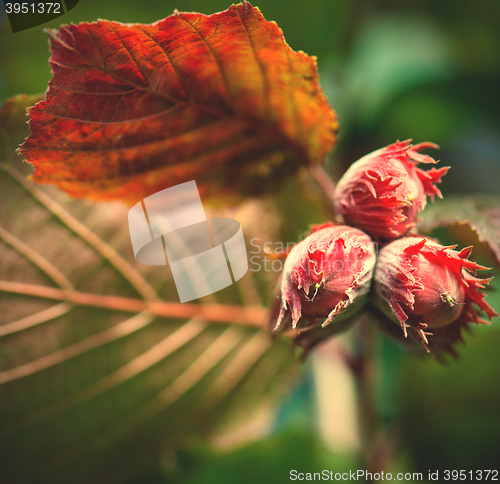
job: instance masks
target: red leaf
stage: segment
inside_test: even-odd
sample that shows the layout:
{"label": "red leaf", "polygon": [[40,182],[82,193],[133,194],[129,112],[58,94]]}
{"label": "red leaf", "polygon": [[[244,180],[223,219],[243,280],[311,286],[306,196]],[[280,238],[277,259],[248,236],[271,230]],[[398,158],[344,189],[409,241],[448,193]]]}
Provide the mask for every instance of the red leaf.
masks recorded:
{"label": "red leaf", "polygon": [[151,25],[129,24],[107,21],[64,26],[59,30],[49,30],[53,76],[45,100],[30,111],[30,127],[33,133],[21,147],[21,152],[35,167],[33,181],[54,184],[75,197],[89,197],[96,200],[122,199],[132,203],[163,188],[194,179],[205,195],[239,194],[250,195],[274,188],[278,179],[301,164],[319,163],[336,143],[337,121],[319,86],[315,59],[290,49],[276,23],[266,21],[258,9],[245,2],[231,7],[226,11],[208,16],[197,13],[177,13]]}

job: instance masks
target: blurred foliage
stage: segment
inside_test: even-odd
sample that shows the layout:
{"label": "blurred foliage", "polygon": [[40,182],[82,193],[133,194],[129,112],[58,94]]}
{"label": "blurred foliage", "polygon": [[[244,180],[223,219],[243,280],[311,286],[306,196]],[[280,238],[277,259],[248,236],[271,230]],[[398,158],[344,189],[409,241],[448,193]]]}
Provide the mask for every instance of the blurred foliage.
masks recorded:
{"label": "blurred foliage", "polygon": [[358,467],[358,463],[352,456],[335,454],[323,445],[312,432],[305,430],[290,430],[260,442],[250,444],[226,454],[215,454],[209,451],[194,453],[195,462],[186,468],[186,472],[178,484],[204,484],[210,482],[252,484],[259,482],[272,482],[276,483],[288,481],[291,469],[300,472],[320,472],[324,469],[336,472],[347,472]]}
{"label": "blurred foliage", "polygon": [[[400,400],[397,405],[401,410],[398,419],[403,431],[403,444],[410,449],[416,469],[424,473],[431,469],[473,469],[494,469],[498,467],[498,449],[500,445],[500,414],[498,408],[499,398],[500,366],[498,362],[498,347],[500,343],[500,331],[497,327],[482,331],[478,331],[472,336],[467,337],[467,346],[460,350],[461,358],[445,366],[436,364],[430,359],[405,361],[400,376]],[[500,300],[496,297],[497,307]],[[498,324],[498,317],[494,323]]]}
{"label": "blurred foliage", "polygon": [[[500,3],[496,0],[440,0],[355,0],[263,1],[257,3],[267,20],[276,20],[291,47],[318,56],[321,83],[341,122],[340,141],[328,167],[336,176],[360,156],[400,139],[429,140],[442,145],[438,156],[442,164],[453,166],[442,185],[443,194],[497,193],[500,176],[500,28]],[[444,366],[432,360],[411,358],[392,342],[381,339],[381,412],[399,444],[397,454],[411,470],[492,468],[497,462],[500,431],[499,317],[494,319],[490,327],[477,327],[460,350],[461,358]],[[309,435],[278,434],[269,440],[223,455],[192,446],[175,466],[184,472],[176,482],[233,482],[249,475],[249,482],[286,482],[291,462],[321,469],[323,452]],[[44,91],[50,78],[47,40],[39,27],[13,35],[7,22],[0,23],[0,100],[19,93],[36,94]],[[106,453],[93,453],[75,473],[91,467],[121,483],[173,482],[157,469],[170,453],[162,447],[160,433],[176,437],[180,427],[169,421],[170,429],[156,430],[155,437],[131,435],[128,441]],[[126,22],[153,22],[168,15],[175,9],[208,13],[228,8],[228,2],[192,0],[177,1],[151,0],[147,2],[83,0],[67,15],[43,27],[57,28],[60,22],[77,22],[104,18]],[[302,197],[301,181],[289,181],[277,196],[277,218],[257,223],[276,224],[283,240],[297,240],[310,223],[324,221],[314,189]],[[69,416],[66,423],[43,428],[47,436],[91,428],[95,415],[87,408],[76,420]],[[45,405],[49,387],[33,382],[19,409]],[[442,243],[460,243],[461,247],[478,239],[455,228],[436,231]],[[39,443],[26,440],[30,452],[16,457],[18,467],[30,467]],[[495,309],[500,311],[500,283],[495,278],[488,299]],[[76,365],[83,370],[90,361],[102,361],[103,368],[111,363],[95,354]],[[94,319],[75,332],[95,331],[99,320]],[[486,251],[480,243],[474,253],[488,266]],[[329,468],[356,464],[331,457]],[[132,405],[130,393],[116,395],[116,401]],[[75,389],[85,384],[85,371],[79,378],[69,382]],[[138,477],[128,471],[138,460],[143,463]],[[82,441],[89,449],[96,444],[91,432]],[[60,392],[70,391],[58,387],[55,373],[49,389]],[[21,351],[32,351],[23,343],[19,343]],[[166,423],[155,421],[150,428]],[[71,474],[65,481],[76,482]]]}

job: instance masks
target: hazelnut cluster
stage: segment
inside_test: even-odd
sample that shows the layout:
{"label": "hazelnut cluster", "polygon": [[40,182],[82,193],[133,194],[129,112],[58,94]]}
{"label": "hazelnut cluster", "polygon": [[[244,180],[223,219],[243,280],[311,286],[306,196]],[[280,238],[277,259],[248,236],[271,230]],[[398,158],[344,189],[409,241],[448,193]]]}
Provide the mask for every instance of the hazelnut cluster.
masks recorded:
{"label": "hazelnut cluster", "polygon": [[436,185],[449,168],[422,170],[418,164],[436,164],[434,159],[419,152],[423,148],[438,148],[433,143],[423,143],[413,146],[408,141],[395,143],[362,158],[351,166],[337,184],[334,194],[335,211],[343,218],[343,224],[327,223],[313,228],[310,234],[290,251],[284,266],[279,297],[271,316],[274,332],[289,330],[295,332],[295,341],[307,350],[326,337],[344,330],[356,320],[352,317],[369,304],[380,323],[392,334],[403,339],[410,338],[430,353],[453,352],[453,344],[462,339],[461,331],[469,323],[488,323],[477,312],[484,312],[489,319],[497,314],[485,300],[485,295],[481,291],[491,279],[480,279],[475,276],[476,271],[489,269],[469,260],[472,246],[457,252],[456,246],[443,246],[431,238],[413,233],[418,214],[426,205],[427,197],[442,196]]}

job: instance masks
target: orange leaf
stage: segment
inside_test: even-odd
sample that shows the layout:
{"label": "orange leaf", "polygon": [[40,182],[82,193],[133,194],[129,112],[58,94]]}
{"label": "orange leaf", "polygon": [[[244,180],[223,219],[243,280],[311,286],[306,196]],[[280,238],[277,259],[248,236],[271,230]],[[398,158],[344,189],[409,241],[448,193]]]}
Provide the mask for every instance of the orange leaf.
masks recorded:
{"label": "orange leaf", "polygon": [[102,21],[63,26],[60,30],[49,30],[53,76],[44,100],[29,111],[32,134],[19,150],[36,169],[32,177],[35,182],[54,184],[74,197],[89,197],[95,200],[120,199],[132,203],[161,189],[194,179],[204,196],[254,195],[271,190],[282,177],[302,164],[320,163],[335,145],[338,126],[336,118],[319,86],[315,59],[290,49],[276,23],[266,21],[258,9],[245,3],[231,6],[228,10],[208,16],[197,13],[177,13],[150,25]]}

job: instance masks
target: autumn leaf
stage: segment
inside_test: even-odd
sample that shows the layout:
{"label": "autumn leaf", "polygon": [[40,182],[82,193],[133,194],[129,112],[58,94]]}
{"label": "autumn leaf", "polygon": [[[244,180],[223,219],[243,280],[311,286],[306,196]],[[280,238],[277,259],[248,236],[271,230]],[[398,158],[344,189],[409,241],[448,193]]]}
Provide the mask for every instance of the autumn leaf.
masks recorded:
{"label": "autumn leaf", "polygon": [[[266,311],[257,299],[247,299],[255,282],[250,271],[238,284],[248,284],[244,292],[235,285],[196,304],[179,304],[169,269],[136,264],[128,235],[127,210],[122,204],[91,204],[81,201],[69,201],[65,195],[47,187],[38,188],[17,170],[23,164],[14,156],[0,159],[1,210],[0,215],[0,459],[2,482],[100,483],[123,482],[159,471],[159,460],[178,450],[184,437],[209,435],[220,423],[243,422],[251,412],[285,387],[296,366],[287,345],[272,344],[268,335],[258,327],[264,322]],[[8,101],[0,110],[0,120],[9,118],[9,124],[2,125],[5,146],[15,146],[25,135],[26,115],[9,116],[10,112],[22,113],[29,102],[23,96]],[[224,297],[224,304],[216,300],[212,297]]]}
{"label": "autumn leaf", "polygon": [[53,73],[45,99],[30,110],[30,126],[32,133],[20,151],[35,168],[34,182],[54,184],[74,197],[89,197],[95,200],[119,199],[132,203],[161,189],[194,179],[205,198],[254,195],[273,189],[284,176],[299,166],[321,162],[336,143],[337,120],[319,85],[315,58],[289,48],[277,23],[266,21],[258,9],[246,2],[209,16],[197,13],[177,13],[150,25],[121,23],[103,20],[97,22],[63,26],[58,30],[48,30],[52,55],[50,61]]}

